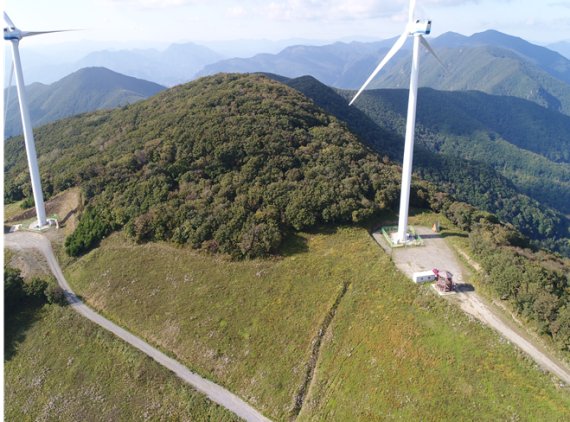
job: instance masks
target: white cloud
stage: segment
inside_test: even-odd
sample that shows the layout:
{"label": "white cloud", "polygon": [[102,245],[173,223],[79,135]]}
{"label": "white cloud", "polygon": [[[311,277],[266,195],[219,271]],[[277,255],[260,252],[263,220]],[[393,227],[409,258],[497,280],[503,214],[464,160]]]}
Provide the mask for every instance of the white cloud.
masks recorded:
{"label": "white cloud", "polygon": [[230,7],[226,10],[226,14],[228,17],[235,18],[240,18],[244,17],[249,14],[248,10],[245,7],[241,6],[232,6],[234,7]]}
{"label": "white cloud", "polygon": [[[293,20],[314,20],[318,19],[335,20],[369,19],[382,17],[400,21],[407,19],[409,0],[283,0],[267,2],[256,0],[249,1],[258,5],[259,10],[271,19],[284,21]],[[449,7],[472,3],[478,3],[482,0],[418,0],[417,9],[421,11],[426,7]],[[510,0],[494,0],[498,1],[512,1]]]}
{"label": "white cloud", "polygon": [[119,4],[147,9],[152,8],[166,8],[186,5],[190,4],[194,4],[198,2],[197,0],[105,0],[114,4]]}

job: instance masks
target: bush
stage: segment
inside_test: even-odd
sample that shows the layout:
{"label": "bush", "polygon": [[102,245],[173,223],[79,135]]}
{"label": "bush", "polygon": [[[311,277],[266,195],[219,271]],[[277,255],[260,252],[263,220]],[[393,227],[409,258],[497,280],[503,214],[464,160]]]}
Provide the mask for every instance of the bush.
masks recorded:
{"label": "bush", "polygon": [[62,306],[67,304],[65,297],[64,291],[59,285],[55,284],[49,284],[45,291],[45,295],[48,303],[53,304],[57,304]]}
{"label": "bush", "polygon": [[45,292],[48,286],[48,283],[40,278],[34,277],[32,280],[24,285],[24,290],[28,298],[32,301],[36,303],[42,303],[45,299]]}
{"label": "bush", "polygon": [[24,282],[19,270],[5,266],[4,271],[4,291],[5,315],[20,307],[26,295],[24,288]]}

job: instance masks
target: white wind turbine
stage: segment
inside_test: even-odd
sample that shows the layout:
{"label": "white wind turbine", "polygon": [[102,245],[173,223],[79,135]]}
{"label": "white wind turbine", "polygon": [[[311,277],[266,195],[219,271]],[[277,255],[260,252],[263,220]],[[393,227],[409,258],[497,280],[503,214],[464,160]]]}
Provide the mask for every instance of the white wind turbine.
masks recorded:
{"label": "white wind turbine", "polygon": [[37,219],[37,227],[40,228],[47,225],[46,215],[36,151],[32,127],[25,92],[25,87],[19,51],[19,41],[27,36],[31,36],[64,31],[48,31],[38,32],[22,31],[16,27],[4,11],[4,18],[5,22],[8,26],[4,28],[4,39],[11,42],[12,46],[12,65],[15,72],[17,89],[27,156],[32,188],[36,211]]}
{"label": "white wind turbine", "polygon": [[413,156],[413,152],[416,112],[419,66],[419,46],[420,42],[438,61],[441,65],[445,67],[439,58],[423,36],[431,33],[431,20],[414,20],[415,0],[410,0],[409,9],[409,17],[407,25],[404,31],[384,58],[369,77],[350,102],[351,106],[358,97],[379,72],[402,47],[409,36],[413,37],[413,44],[412,63],[405,140],[405,147],[404,154],[399,217],[398,229],[396,243],[406,243],[408,240],[408,218]]}

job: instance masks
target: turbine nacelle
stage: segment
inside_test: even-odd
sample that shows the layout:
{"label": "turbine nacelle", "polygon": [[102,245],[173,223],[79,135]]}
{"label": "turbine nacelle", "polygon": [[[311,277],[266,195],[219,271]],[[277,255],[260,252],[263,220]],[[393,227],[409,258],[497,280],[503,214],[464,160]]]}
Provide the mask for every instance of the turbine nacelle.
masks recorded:
{"label": "turbine nacelle", "polygon": [[24,35],[23,34],[19,29],[13,28],[4,28],[4,40],[10,41],[17,40],[19,40],[18,41],[22,39]]}
{"label": "turbine nacelle", "polygon": [[410,24],[409,31],[410,35],[417,35],[415,34],[424,35],[429,35],[431,31],[431,20],[419,20],[419,19],[414,22]]}

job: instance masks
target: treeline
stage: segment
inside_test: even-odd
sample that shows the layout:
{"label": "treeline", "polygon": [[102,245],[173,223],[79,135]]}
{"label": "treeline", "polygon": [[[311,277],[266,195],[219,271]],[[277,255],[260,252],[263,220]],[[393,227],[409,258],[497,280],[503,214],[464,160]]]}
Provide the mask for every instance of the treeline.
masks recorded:
{"label": "treeline", "polygon": [[492,215],[479,211],[466,203],[453,203],[442,211],[455,224],[469,232],[470,247],[476,258],[483,268],[485,275],[483,280],[500,299],[508,301],[519,315],[536,326],[540,333],[551,337],[561,350],[570,352],[570,281],[568,271],[570,264],[569,260],[560,258],[544,251],[533,251],[528,248],[530,242],[511,225],[502,224]]}
{"label": "treeline", "polygon": [[20,270],[5,265],[4,270],[4,313],[5,317],[9,317],[28,307],[39,307],[46,303],[66,304],[63,290],[55,283],[49,283],[41,278],[35,277],[26,282],[22,276]]}

